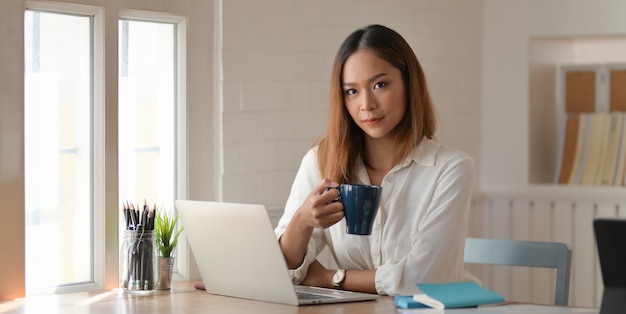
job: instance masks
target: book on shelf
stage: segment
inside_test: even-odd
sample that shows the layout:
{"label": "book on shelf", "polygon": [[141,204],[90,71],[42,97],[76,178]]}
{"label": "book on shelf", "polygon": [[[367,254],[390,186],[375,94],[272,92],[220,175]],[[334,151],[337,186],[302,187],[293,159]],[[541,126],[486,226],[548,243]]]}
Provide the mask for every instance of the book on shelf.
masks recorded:
{"label": "book on shelf", "polygon": [[562,155],[561,162],[559,167],[558,184],[567,184],[569,180],[572,170],[574,163],[574,159],[576,155],[577,143],[579,124],[579,116],[571,116],[567,118],[565,130],[565,138],[562,145],[561,154]]}
{"label": "book on shelf", "polygon": [[572,169],[568,180],[568,184],[572,185],[579,184],[584,168],[585,155],[586,153],[587,140],[589,136],[589,128],[587,127],[590,123],[591,114],[580,113],[579,118],[579,122],[576,143],[576,149],[572,166]]}
{"label": "book on shelf", "polygon": [[623,113],[619,112],[612,112],[609,117],[608,130],[605,136],[606,140],[606,146],[604,150],[604,155],[600,162],[600,172],[596,183],[599,185],[613,185],[618,166],[618,161],[620,146],[620,142],[622,137]]}
{"label": "book on shelf", "polygon": [[613,185],[619,186],[624,185],[624,173],[626,170],[626,116],[625,118],[626,113],[620,112],[622,115],[622,123],[620,133],[619,148],[618,148],[616,164],[617,164],[615,171],[615,177],[613,180]]}
{"label": "book on shelf", "polygon": [[583,172],[580,183],[582,185],[596,185],[605,153],[606,151],[608,129],[610,125],[609,121],[610,115],[607,113],[592,113],[588,142],[586,149],[586,158]]}
{"label": "book on shelf", "polygon": [[608,113],[604,112],[588,113],[583,113],[568,116],[563,131],[559,161],[557,166],[558,174],[556,179],[559,184],[582,185],[626,186],[626,112],[615,112]]}

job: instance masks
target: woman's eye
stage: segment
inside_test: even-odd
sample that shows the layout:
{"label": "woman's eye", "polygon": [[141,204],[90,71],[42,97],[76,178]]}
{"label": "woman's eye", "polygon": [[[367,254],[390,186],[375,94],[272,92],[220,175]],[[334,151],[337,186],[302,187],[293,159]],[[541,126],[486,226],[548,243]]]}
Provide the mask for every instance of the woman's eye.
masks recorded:
{"label": "woman's eye", "polygon": [[374,85],[374,89],[376,89],[384,87],[387,85],[385,82],[379,82]]}
{"label": "woman's eye", "polygon": [[343,92],[347,95],[352,95],[356,94],[356,90],[354,89],[348,89]]}

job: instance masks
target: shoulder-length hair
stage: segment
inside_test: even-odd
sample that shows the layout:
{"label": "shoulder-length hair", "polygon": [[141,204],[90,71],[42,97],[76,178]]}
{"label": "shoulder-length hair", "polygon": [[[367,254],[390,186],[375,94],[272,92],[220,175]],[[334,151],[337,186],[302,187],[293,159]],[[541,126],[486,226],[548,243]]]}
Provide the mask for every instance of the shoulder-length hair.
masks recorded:
{"label": "shoulder-length hair", "polygon": [[369,25],[352,33],[344,40],[335,57],[332,69],[330,83],[330,96],[328,126],[326,131],[318,141],[318,165],[322,178],[328,178],[338,183],[353,183],[356,176],[356,162],[360,155],[367,167],[369,164],[365,157],[365,134],[352,119],[345,106],[342,84],[343,79],[342,75],[344,65],[348,57],[360,49],[368,49],[401,71],[407,99],[405,115],[396,128],[392,131],[395,139],[393,148],[394,160],[396,164],[405,159],[414,147],[418,145],[423,138],[433,139],[436,128],[436,116],[428,90],[424,72],[413,51],[404,38],[392,29],[379,25]]}

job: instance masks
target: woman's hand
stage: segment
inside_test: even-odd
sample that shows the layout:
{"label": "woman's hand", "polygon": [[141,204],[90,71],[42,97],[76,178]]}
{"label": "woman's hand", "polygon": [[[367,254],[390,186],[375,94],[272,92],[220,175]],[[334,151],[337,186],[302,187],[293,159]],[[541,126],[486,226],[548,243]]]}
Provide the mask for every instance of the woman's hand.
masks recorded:
{"label": "woman's hand", "polygon": [[325,229],[333,225],[339,221],[344,217],[343,206],[342,202],[333,202],[339,195],[338,189],[330,189],[326,190],[327,187],[337,187],[338,184],[327,179],[323,179],[311,192],[307,198],[298,210],[295,215],[301,223],[309,227],[313,227]]}
{"label": "woman's hand", "polygon": [[[342,285],[340,289],[354,291],[376,294],[377,292],[375,284],[376,269],[371,269],[369,270],[354,270],[346,271],[346,276]],[[303,285],[312,286],[335,289],[337,288],[332,285],[332,277],[336,271],[327,269],[317,260],[316,260],[310,264],[305,277],[301,284]]]}
{"label": "woman's hand", "polygon": [[333,202],[339,195],[337,189],[332,189],[326,190],[326,187],[336,187],[339,185],[325,178],[313,189],[303,203],[294,214],[285,231],[279,240],[283,253],[289,269],[294,269],[298,267],[303,263],[309,241],[310,241],[314,228],[328,228],[342,219],[344,215],[343,210],[343,204],[339,202]]}
{"label": "woman's hand", "polygon": [[301,284],[304,285],[311,286],[328,288],[332,288],[332,278],[334,271],[326,269],[320,262],[316,260],[308,267],[307,274]]}

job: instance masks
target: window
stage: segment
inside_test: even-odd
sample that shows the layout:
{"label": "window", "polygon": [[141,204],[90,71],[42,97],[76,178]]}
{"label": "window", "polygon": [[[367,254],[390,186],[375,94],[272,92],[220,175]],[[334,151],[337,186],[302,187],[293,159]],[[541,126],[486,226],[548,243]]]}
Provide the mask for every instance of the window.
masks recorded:
{"label": "window", "polygon": [[[202,18],[195,19],[198,31],[193,37],[196,64],[200,64],[211,58],[211,36],[205,36],[212,26],[212,6],[204,2],[184,3],[174,0],[132,4],[133,10],[128,10],[129,1],[97,1],[100,6],[93,6],[93,1],[67,0],[62,2],[22,1],[26,10],[13,27],[0,30],[0,45],[8,52],[0,57],[4,65],[24,61],[23,95],[20,84],[14,84],[19,93],[7,95],[8,115],[25,126],[10,135],[17,139],[24,138],[24,152],[2,141],[0,149],[19,157],[14,160],[3,159],[3,171],[10,168],[16,169],[15,181],[20,183],[23,170],[24,193],[18,190],[13,198],[8,198],[8,217],[25,227],[24,239],[16,234],[15,244],[24,246],[25,254],[14,254],[4,266],[24,262],[27,282],[22,286],[21,268],[15,271],[18,275],[0,284],[0,288],[15,287],[16,296],[24,285],[28,294],[116,288],[118,284],[119,231],[123,221],[115,210],[121,208],[120,200],[142,202],[146,200],[173,211],[173,199],[187,197],[187,127],[187,90],[191,88],[199,99],[211,99],[212,67],[197,68],[197,87],[187,88],[187,21],[184,16],[192,14]],[[212,113],[203,102],[190,107],[198,112],[201,127],[212,120]],[[208,156],[194,169],[200,178],[211,178],[212,158]],[[181,239],[178,271],[189,277],[185,240]],[[210,150],[212,133],[192,147],[201,151]],[[24,44],[14,45],[17,36],[9,30],[23,27]],[[18,9],[12,11],[0,10],[0,18],[14,17]],[[108,48],[121,42],[118,52]],[[119,38],[104,37],[105,34],[120,34]],[[115,19],[105,18],[105,14],[115,14]],[[191,269],[191,280],[198,277]],[[120,63],[118,68],[104,67]],[[25,59],[14,60],[20,53]]]}
{"label": "window", "polygon": [[61,14],[27,10],[25,16],[25,158],[26,286],[27,290],[93,281],[92,184],[92,78],[92,19],[88,16]]}
{"label": "window", "polygon": [[125,19],[120,19],[119,24],[119,139],[119,187],[120,203],[127,201],[138,203],[140,209],[146,201],[151,208],[156,205],[157,209],[172,211],[176,192],[176,85],[176,24]]}

